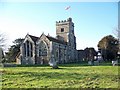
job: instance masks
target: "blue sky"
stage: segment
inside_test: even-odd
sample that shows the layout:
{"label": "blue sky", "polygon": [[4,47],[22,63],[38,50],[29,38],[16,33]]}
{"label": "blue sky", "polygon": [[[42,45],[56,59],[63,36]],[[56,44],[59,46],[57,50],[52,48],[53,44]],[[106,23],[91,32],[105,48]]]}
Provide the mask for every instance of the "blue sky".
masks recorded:
{"label": "blue sky", "polygon": [[[13,43],[11,42],[18,38],[24,38],[27,33],[40,37],[39,36],[44,32],[47,36],[48,32],[51,36],[55,37],[56,35],[56,27],[55,25],[56,21],[62,20],[66,20],[67,18],[72,17],[72,19],[75,25],[75,28],[74,28],[77,41],[77,49],[83,49],[87,47],[94,47],[97,51],[97,45],[99,40],[105,36],[108,35],[114,35],[113,32],[114,28],[118,26],[118,3],[116,2],[43,2],[22,2],[18,3],[14,2],[1,2],[0,5],[0,32],[5,33],[8,40],[7,39],[7,44],[10,45]],[[68,10],[65,10],[65,8],[68,6],[72,7]]]}

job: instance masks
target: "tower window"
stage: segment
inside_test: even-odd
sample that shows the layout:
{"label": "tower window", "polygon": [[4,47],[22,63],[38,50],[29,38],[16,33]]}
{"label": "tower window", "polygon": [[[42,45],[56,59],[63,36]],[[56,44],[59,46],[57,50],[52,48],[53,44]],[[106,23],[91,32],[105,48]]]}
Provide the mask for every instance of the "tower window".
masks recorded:
{"label": "tower window", "polygon": [[64,28],[61,28],[61,32],[64,32]]}

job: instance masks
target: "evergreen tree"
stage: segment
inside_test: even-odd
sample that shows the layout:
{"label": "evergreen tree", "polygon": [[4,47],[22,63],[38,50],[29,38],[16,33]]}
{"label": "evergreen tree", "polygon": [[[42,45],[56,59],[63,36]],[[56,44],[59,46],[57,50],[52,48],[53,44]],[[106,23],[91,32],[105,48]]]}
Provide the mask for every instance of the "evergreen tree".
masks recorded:
{"label": "evergreen tree", "polygon": [[19,38],[17,39],[14,41],[13,40],[14,45],[11,46],[6,54],[7,63],[8,62],[14,62],[18,53],[20,52],[20,47],[24,39]]}

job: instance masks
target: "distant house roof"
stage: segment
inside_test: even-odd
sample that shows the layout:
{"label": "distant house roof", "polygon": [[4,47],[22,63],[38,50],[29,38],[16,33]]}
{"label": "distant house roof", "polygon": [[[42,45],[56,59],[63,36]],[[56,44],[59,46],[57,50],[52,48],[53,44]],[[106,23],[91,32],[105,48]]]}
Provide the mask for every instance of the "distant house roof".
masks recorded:
{"label": "distant house roof", "polygon": [[50,36],[45,36],[51,41],[56,42],[62,44],[67,45],[67,42],[61,41],[57,39]]}
{"label": "distant house roof", "polygon": [[40,38],[35,36],[30,35],[29,35],[34,42],[35,42]]}

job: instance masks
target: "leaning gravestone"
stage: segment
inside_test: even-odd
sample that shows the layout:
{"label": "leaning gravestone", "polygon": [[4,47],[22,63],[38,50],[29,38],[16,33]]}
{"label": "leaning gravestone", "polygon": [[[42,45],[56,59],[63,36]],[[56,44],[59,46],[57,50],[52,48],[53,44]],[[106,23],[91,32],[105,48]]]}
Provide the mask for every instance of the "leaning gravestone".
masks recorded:
{"label": "leaning gravestone", "polygon": [[57,63],[54,58],[54,55],[52,55],[51,60],[50,58],[49,64],[53,69],[57,69],[58,68]]}
{"label": "leaning gravestone", "polygon": [[118,65],[118,60],[114,60],[116,61],[112,61],[112,64],[113,66]]}

